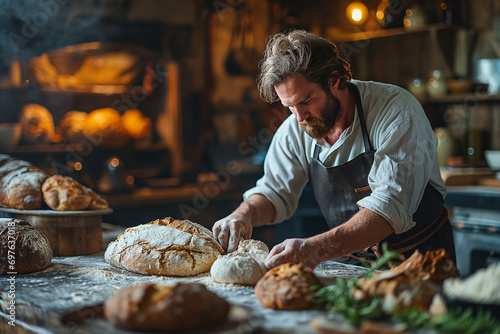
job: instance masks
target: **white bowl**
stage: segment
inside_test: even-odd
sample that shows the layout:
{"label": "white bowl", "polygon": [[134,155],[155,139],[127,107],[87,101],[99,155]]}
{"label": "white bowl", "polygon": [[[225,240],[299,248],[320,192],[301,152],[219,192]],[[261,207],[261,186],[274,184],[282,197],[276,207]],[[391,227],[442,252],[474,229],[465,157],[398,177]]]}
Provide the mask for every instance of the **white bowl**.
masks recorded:
{"label": "white bowl", "polygon": [[11,149],[16,146],[20,139],[22,131],[22,127],[20,123],[0,123],[0,149],[4,150],[5,149]]}
{"label": "white bowl", "polygon": [[500,171],[500,150],[485,150],[485,155],[486,161],[491,170],[496,171]]}

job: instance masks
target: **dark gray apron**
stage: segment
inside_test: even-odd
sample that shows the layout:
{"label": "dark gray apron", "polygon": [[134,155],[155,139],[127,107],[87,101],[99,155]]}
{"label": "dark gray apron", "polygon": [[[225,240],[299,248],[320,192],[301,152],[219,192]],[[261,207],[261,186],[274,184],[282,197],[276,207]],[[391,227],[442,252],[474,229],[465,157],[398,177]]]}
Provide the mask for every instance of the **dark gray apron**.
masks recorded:
{"label": "dark gray apron", "polygon": [[[354,95],[361,127],[365,149],[365,153],[360,154],[352,160],[338,166],[326,167],[319,161],[320,146],[316,144],[309,168],[310,183],[316,200],[326,221],[331,228],[341,225],[359,211],[356,202],[372,193],[368,183],[368,175],[373,164],[375,151],[370,141],[364,118],[359,91],[354,84],[348,82],[348,87]],[[445,249],[455,262],[455,251],[451,226],[442,196],[429,182],[426,187],[421,201],[413,217],[416,224],[413,228],[403,234],[392,234],[377,244],[354,254],[353,257],[360,257],[366,259],[372,259],[380,255],[382,243],[386,242],[390,249],[399,251],[407,258],[417,249],[424,254],[428,250]]]}

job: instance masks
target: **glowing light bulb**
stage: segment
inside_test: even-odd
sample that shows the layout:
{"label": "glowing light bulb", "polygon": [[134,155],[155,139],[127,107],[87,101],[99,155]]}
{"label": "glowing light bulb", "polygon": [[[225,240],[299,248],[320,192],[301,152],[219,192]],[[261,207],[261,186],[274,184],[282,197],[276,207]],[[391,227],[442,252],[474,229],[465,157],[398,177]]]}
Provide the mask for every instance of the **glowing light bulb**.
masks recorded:
{"label": "glowing light bulb", "polygon": [[363,3],[356,1],[349,4],[346,9],[346,16],[351,23],[358,25],[362,24],[366,22],[368,18],[368,9]]}
{"label": "glowing light bulb", "polygon": [[352,15],[352,19],[355,21],[360,22],[363,17],[362,13],[360,9],[357,8],[353,10]]}
{"label": "glowing light bulb", "polygon": [[120,163],[118,159],[117,158],[113,158],[111,161],[111,166],[113,167],[117,167],[119,164]]}

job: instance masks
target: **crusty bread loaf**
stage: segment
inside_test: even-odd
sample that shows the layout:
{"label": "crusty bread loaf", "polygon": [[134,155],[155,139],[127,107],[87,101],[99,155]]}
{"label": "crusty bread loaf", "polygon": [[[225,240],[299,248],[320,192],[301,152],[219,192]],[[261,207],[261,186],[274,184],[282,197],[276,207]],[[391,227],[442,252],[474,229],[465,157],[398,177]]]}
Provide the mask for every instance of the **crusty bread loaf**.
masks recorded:
{"label": "crusty bread loaf", "polygon": [[48,176],[44,171],[28,162],[4,155],[0,159],[0,205],[10,208],[25,210],[39,209],[42,204],[42,193],[41,188],[43,183]]}
{"label": "crusty bread loaf", "polygon": [[86,187],[85,187],[91,198],[91,200],[87,209],[94,210],[103,210],[109,208],[109,204],[108,203],[105,199],[90,188]]}
{"label": "crusty bread loaf", "polygon": [[86,189],[78,182],[70,177],[54,175],[46,179],[42,186],[42,190],[45,203],[52,209],[60,211],[83,210],[89,206],[91,198]]}
{"label": "crusty bread loaf", "polygon": [[22,108],[20,122],[22,125],[22,138],[24,142],[36,144],[45,144],[50,142],[54,139],[55,131],[54,123],[52,114],[44,106],[37,104],[27,104]]}
{"label": "crusty bread loaf", "polygon": [[153,133],[152,128],[152,124],[151,119],[143,114],[140,110],[136,109],[128,109],[122,116],[123,125],[128,133],[135,142],[140,143],[147,144],[151,142]]}
{"label": "crusty bread loaf", "polygon": [[124,146],[129,142],[130,137],[124,126],[119,112],[112,108],[101,108],[93,111],[88,114],[86,128],[87,134],[97,145],[112,148],[119,148]]}
{"label": "crusty bread loaf", "polygon": [[269,308],[287,310],[293,310],[306,309],[310,307],[314,294],[313,287],[322,285],[320,281],[312,272],[312,270],[305,268],[300,264],[294,264],[286,263],[269,270],[257,283],[255,289],[256,296],[263,306]]}
{"label": "crusty bread loaf", "polygon": [[20,219],[6,218],[0,218],[0,274],[4,274],[10,272],[15,272],[19,274],[31,273],[45,269],[49,264],[52,258],[53,254],[52,250],[46,237],[26,221]]}
{"label": "crusty bread loaf", "polygon": [[116,326],[135,331],[159,332],[182,331],[203,329],[221,322],[227,318],[230,307],[229,303],[214,293],[208,290],[204,285],[197,283],[178,283],[172,286],[162,285],[151,283],[144,283],[137,285],[123,288],[117,291],[104,302],[104,313],[106,318]]}
{"label": "crusty bread loaf", "polygon": [[42,190],[45,203],[51,208],[58,211],[67,211],[91,209],[104,209],[108,207],[108,203],[104,199],[89,188],[82,185],[77,181],[70,177],[58,175],[54,175],[47,178],[43,184]]}
{"label": "crusty bread loaf", "polygon": [[176,220],[170,218],[159,219],[149,223],[130,228],[118,236],[116,240],[110,243],[105,253],[105,259],[109,264],[135,272],[146,274],[174,276],[191,276],[207,272],[218,256],[223,253],[223,249],[214,238],[210,230],[198,224],[185,220]]}
{"label": "crusty bread loaf", "polygon": [[59,125],[62,131],[64,136],[69,143],[77,143],[83,141],[87,139],[87,135],[86,124],[88,116],[87,112],[77,111],[70,111],[65,114]]}

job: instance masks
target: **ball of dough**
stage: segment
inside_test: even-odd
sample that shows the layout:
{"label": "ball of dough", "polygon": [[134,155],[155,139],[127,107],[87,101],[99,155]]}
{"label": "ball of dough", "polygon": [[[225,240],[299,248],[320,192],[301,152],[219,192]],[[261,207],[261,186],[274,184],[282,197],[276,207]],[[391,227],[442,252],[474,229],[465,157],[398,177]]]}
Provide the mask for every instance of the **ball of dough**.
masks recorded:
{"label": "ball of dough", "polygon": [[238,251],[248,253],[252,257],[260,261],[264,262],[267,257],[269,253],[269,249],[266,244],[258,240],[248,239],[246,240],[240,240],[238,247]]}
{"label": "ball of dough", "polygon": [[249,285],[255,285],[257,282],[267,271],[264,263],[250,256],[248,253],[237,251],[223,256],[219,256],[212,266],[210,271],[211,275],[216,282]]}

